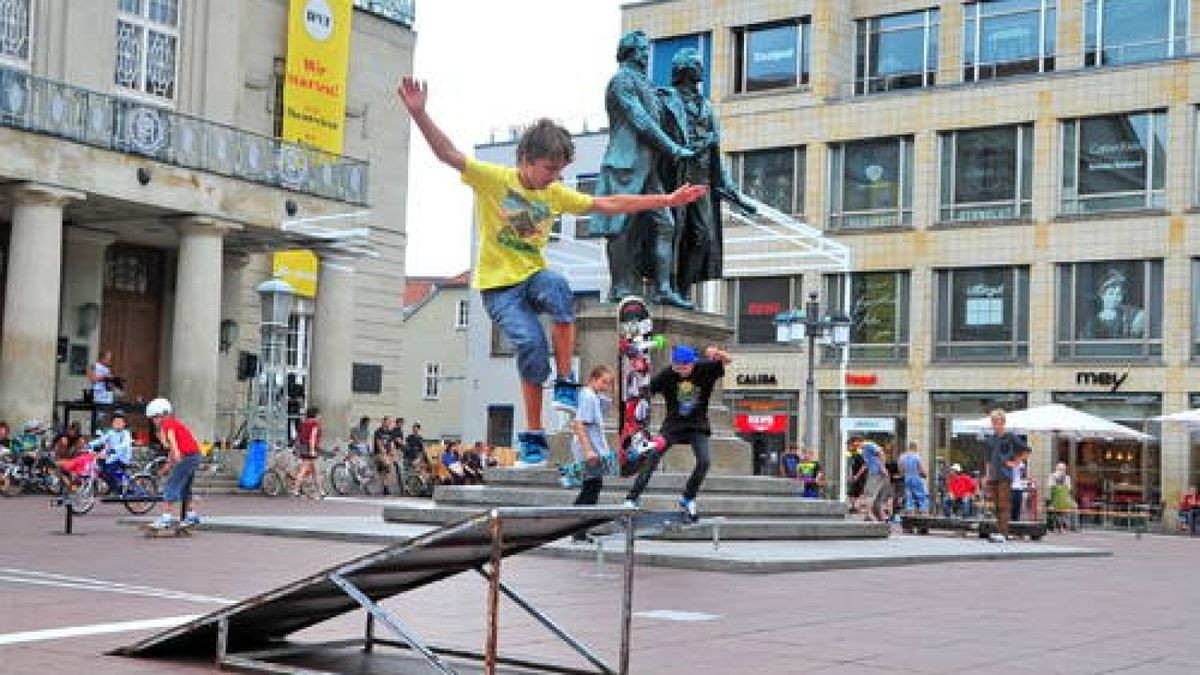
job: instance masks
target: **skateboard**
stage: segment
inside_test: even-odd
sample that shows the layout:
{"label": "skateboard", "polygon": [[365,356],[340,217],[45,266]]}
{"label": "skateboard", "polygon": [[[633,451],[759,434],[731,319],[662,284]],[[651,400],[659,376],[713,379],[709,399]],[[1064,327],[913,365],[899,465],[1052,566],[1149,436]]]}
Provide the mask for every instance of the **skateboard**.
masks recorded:
{"label": "skateboard", "polygon": [[647,305],[639,296],[628,296],[621,301],[617,310],[618,348],[618,395],[619,431],[618,454],[620,475],[628,476],[636,474],[650,452],[661,452],[665,447],[665,441],[651,433],[649,429],[651,365],[650,352],[665,345],[662,335],[653,335],[653,321]]}
{"label": "skateboard", "polygon": [[138,529],[142,531],[145,537],[150,538],[175,537],[190,537],[192,534],[192,526],[185,524],[176,524],[163,528],[155,528],[148,524],[138,525]]}
{"label": "skateboard", "polygon": [[701,524],[701,520],[693,520],[685,513],[681,511],[644,511],[633,516],[633,526],[636,533],[641,534],[650,534],[663,532],[676,531]]}
{"label": "skateboard", "polygon": [[[559,465],[558,468],[561,485],[566,488],[577,488],[582,485],[587,465],[585,461],[578,460]],[[618,461],[615,453],[609,453],[601,456],[601,462],[603,466],[603,475],[610,476],[618,475]]]}

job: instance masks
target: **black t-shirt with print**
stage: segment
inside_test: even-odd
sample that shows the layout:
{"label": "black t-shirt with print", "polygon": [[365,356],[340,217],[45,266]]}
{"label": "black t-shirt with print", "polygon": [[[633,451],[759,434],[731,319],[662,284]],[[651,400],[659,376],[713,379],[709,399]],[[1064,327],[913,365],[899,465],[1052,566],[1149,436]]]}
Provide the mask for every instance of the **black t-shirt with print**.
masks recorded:
{"label": "black t-shirt with print", "polygon": [[682,377],[671,367],[666,368],[653,378],[650,385],[650,393],[661,393],[667,405],[667,412],[662,427],[662,433],[670,442],[679,436],[697,432],[707,435],[711,435],[711,427],[707,416],[709,400],[716,383],[725,374],[724,365],[719,361],[701,360],[696,362],[687,378]]}

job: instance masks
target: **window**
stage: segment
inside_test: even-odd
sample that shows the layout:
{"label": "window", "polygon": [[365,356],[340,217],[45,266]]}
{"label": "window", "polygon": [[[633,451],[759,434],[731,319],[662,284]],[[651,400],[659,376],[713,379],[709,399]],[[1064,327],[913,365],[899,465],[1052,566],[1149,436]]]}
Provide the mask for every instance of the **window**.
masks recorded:
{"label": "window", "polygon": [[[909,272],[876,272],[854,273],[847,275],[831,275],[826,277],[826,296],[831,314],[834,307],[848,306],[847,315],[851,318],[850,359],[906,361],[908,350]],[[823,358],[828,361],[840,358],[840,348],[826,347]]]}
{"label": "window", "polygon": [[934,360],[995,361],[1024,360],[1028,355],[1028,341],[1029,271],[1027,267],[993,267],[985,268],[938,270],[936,274],[936,318]]}
{"label": "window", "polygon": [[[576,177],[575,185],[575,189],[586,194],[595,196],[598,177],[596,174],[584,174]],[[600,238],[604,237],[601,235],[592,235],[589,230],[590,224],[590,216],[586,215],[574,216],[575,228],[575,239]]]}
{"label": "window", "polygon": [[1056,18],[1056,0],[995,0],[970,3],[964,6],[964,29],[963,48],[964,80],[973,81],[1026,73],[1046,72],[1054,69]]}
{"label": "window", "polygon": [[1062,126],[1063,170],[1061,211],[1066,214],[1090,213],[1114,210],[1165,207],[1164,187],[1166,164],[1167,112],[1162,111],[1092,117],[1065,121]]}
{"label": "window", "polygon": [[176,92],[177,64],[179,41],[180,0],[118,0],[118,16],[116,30],[116,55],[115,84],[122,88],[164,99],[174,99]]}
{"label": "window", "polygon": [[1084,22],[1085,66],[1119,65],[1185,55],[1187,51],[1188,17],[1190,4],[1188,0],[1086,0]]}
{"label": "window", "polygon": [[734,314],[735,337],[737,344],[776,344],[775,315],[790,310],[799,304],[801,296],[800,292],[801,276],[786,277],[760,277],[731,279],[728,286],[730,297],[727,305]]}
{"label": "window", "polygon": [[804,213],[806,151],[802,146],[751,151],[737,154],[732,157],[734,179],[746,195],[788,215],[799,215]]}
{"label": "window", "polygon": [[1110,261],[1060,264],[1058,278],[1056,357],[1063,359],[1090,358],[1147,358],[1161,355],[1163,295],[1163,266],[1161,260],[1145,261]]}
{"label": "window", "polygon": [[303,372],[307,372],[309,365],[309,352],[313,319],[312,314],[300,313],[294,313],[289,316],[286,343],[285,363],[288,369]]}
{"label": "window", "polygon": [[[1200,359],[1200,259],[1193,259],[1191,265],[1192,269],[1191,286],[1191,315],[1192,319],[1191,328],[1192,339],[1191,356],[1194,360]],[[1195,468],[1200,472],[1200,464]]]}
{"label": "window", "polygon": [[939,9],[929,9],[915,12],[857,20],[855,93],[860,94],[932,86],[935,82],[938,56]]}
{"label": "window", "polygon": [[810,62],[809,50],[811,27],[807,17],[790,21],[735,28],[735,92],[740,93],[795,87],[808,83]]}
{"label": "window", "polygon": [[464,329],[468,327],[469,311],[470,303],[469,299],[462,299],[457,302],[456,310],[455,325],[455,329]]}
{"label": "window", "polygon": [[711,36],[707,32],[652,40],[649,70],[652,81],[659,86],[671,86],[673,57],[680,50],[686,48],[695,49],[701,58],[706,74],[701,85],[701,89],[706,98],[709,94],[711,77]]}
{"label": "window", "polygon": [[28,65],[30,58],[30,0],[0,0],[0,63],[9,63],[23,66]]}
{"label": "window", "polygon": [[852,229],[912,225],[912,199],[913,145],[912,136],[858,141],[832,145],[831,150],[831,202],[830,225],[831,229]]}
{"label": "window", "polygon": [[423,380],[424,384],[423,391],[423,399],[428,400],[435,400],[439,398],[440,390],[440,363],[426,362],[424,365],[424,375]]}
{"label": "window", "polygon": [[1032,200],[1033,128],[1031,124],[947,132],[940,136],[941,150],[940,221],[973,221],[1003,219],[1030,218]]}

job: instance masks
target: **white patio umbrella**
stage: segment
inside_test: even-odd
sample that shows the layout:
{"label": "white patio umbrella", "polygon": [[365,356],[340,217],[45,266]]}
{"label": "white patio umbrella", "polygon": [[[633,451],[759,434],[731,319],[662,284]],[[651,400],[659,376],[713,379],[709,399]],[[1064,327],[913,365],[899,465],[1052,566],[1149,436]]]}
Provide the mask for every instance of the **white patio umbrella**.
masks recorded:
{"label": "white patio umbrella", "polygon": [[1185,424],[1189,427],[1194,428],[1200,428],[1200,409],[1194,409],[1156,417],[1152,419],[1157,421],[1166,422],[1173,422]]}
{"label": "white patio umbrella", "polygon": [[[1152,436],[1109,420],[1060,404],[1050,404],[1007,413],[1006,418],[1006,430],[1017,432],[1034,433],[1052,433],[1057,435],[1079,439],[1114,439],[1144,441],[1152,440]],[[959,423],[958,428],[962,430],[989,431],[991,427],[990,418],[985,417]]]}

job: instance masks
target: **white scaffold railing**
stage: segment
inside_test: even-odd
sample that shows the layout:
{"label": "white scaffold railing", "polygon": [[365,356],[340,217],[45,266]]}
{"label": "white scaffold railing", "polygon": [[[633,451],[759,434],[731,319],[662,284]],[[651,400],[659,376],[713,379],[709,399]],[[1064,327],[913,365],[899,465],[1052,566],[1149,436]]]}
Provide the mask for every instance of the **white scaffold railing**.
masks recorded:
{"label": "white scaffold railing", "polygon": [[724,274],[728,277],[739,277],[773,275],[811,271],[849,271],[851,262],[851,253],[849,247],[825,236],[822,232],[748,196],[746,200],[756,208],[757,214],[749,215],[737,209],[727,208],[725,212],[727,225],[724,230]]}

